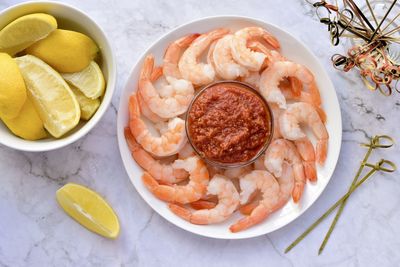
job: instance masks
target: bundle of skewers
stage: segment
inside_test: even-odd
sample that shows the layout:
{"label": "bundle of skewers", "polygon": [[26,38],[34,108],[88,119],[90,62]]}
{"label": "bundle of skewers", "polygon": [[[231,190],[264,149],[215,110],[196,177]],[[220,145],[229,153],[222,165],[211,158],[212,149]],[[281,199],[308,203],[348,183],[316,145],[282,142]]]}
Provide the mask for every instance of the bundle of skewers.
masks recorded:
{"label": "bundle of skewers", "polygon": [[400,20],[400,7],[396,0],[382,0],[378,1],[370,0],[365,0],[364,6],[358,5],[352,0],[343,0],[341,4],[322,1],[311,3],[316,10],[316,13],[321,23],[327,25],[330,35],[331,41],[334,46],[338,45],[342,37],[351,39],[352,46],[345,55],[339,54],[334,54],[331,59],[334,67],[339,70],[347,72],[353,69],[357,69],[363,81],[369,90],[373,91],[377,90],[385,95],[391,95],[394,90],[400,92],[400,56],[395,54],[400,52],[400,26],[397,24]]}

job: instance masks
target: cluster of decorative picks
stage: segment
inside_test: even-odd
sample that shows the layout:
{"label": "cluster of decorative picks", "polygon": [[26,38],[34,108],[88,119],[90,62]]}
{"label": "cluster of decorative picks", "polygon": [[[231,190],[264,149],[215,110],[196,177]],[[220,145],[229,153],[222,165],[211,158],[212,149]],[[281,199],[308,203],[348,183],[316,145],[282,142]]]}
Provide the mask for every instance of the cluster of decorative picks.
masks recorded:
{"label": "cluster of decorative picks", "polygon": [[[392,162],[388,160],[382,159],[377,162],[373,164],[368,163],[368,160],[373,150],[379,148],[388,148],[393,146],[394,142],[392,138],[386,135],[382,135],[378,136],[373,136],[368,144],[363,144],[361,145],[369,148],[353,180],[347,193],[345,194],[335,203],[320,217],[308,228],[292,243],[286,248],[285,253],[289,252],[293,248],[299,243],[315,228],[328,216],[337,208],[338,208],[337,212],[327,233],[319,249],[318,254],[321,254],[331,235],[340,217],[348,199],[353,192],[362,184],[375,173],[380,171],[389,173],[396,171],[396,165]],[[359,178],[365,166],[371,169],[369,171],[365,176],[360,179]]]}
{"label": "cluster of decorative picks", "polygon": [[[400,38],[394,36],[400,32],[400,26],[394,26],[396,21],[400,16],[400,11],[397,15],[391,13],[397,1],[393,1],[385,14],[379,22],[369,0],[365,0],[370,14],[363,13],[353,0],[343,0],[343,7],[341,10],[336,1],[335,5],[322,1],[311,3],[316,9],[316,13],[321,23],[326,24],[330,33],[331,41],[334,46],[338,45],[341,37],[354,39],[358,39],[360,44],[354,46],[348,50],[347,55],[335,54],[331,58],[334,68],[347,72],[353,68],[357,68],[367,88],[373,91],[378,90],[385,95],[392,95],[393,88],[400,93],[400,65],[389,54],[389,46],[393,44],[400,44]],[[365,15],[372,17],[371,22]]]}

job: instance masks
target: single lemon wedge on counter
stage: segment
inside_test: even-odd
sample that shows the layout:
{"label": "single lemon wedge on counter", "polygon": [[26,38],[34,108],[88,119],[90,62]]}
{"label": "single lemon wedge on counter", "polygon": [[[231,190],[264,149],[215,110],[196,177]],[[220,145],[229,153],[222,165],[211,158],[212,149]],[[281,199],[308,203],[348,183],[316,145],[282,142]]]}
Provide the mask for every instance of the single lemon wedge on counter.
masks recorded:
{"label": "single lemon wedge on counter", "polygon": [[69,73],[81,71],[88,66],[95,57],[98,51],[98,47],[92,39],[81,33],[74,31],[55,29],[48,37],[37,42],[26,49],[27,54],[33,55],[41,59],[51,66],[60,73]]}
{"label": "single lemon wedge on counter", "polygon": [[103,95],[105,87],[105,83],[103,75],[101,69],[95,61],[91,61],[89,65],[83,70],[79,72],[73,73],[63,73],[62,76],[67,82],[73,85],[79,89],[87,98],[95,99]]}
{"label": "single lemon wedge on counter", "polygon": [[56,19],[52,16],[47,14],[39,13],[34,14],[26,15],[19,18],[15,20],[9,24],[0,31],[0,52],[6,52],[12,56],[28,47],[37,41],[44,38],[57,28],[57,23]]}
{"label": "single lemon wedge on counter", "polygon": [[17,117],[25,102],[27,97],[25,84],[23,78],[17,65],[13,59],[9,55],[5,53],[0,53],[0,117],[9,119]]}
{"label": "single lemon wedge on counter", "polygon": [[87,97],[78,89],[73,85],[69,84],[71,89],[75,95],[79,104],[81,112],[81,119],[85,120],[89,120],[97,110],[100,105],[100,99],[96,98],[97,99],[92,99]]}
{"label": "single lemon wedge on counter", "polygon": [[47,137],[47,134],[44,128],[43,122],[41,120],[38,113],[35,108],[31,100],[27,98],[24,105],[21,110],[19,114],[16,118],[11,119],[3,118],[2,119],[5,124],[10,130],[12,132],[16,135],[24,139],[29,140],[38,140]]}
{"label": "single lemon wedge on counter", "polygon": [[80,117],[80,108],[77,99],[61,75],[40,59],[30,55],[26,55],[26,56],[15,58],[15,60],[20,69],[26,85],[28,93],[32,100],[46,128],[50,134],[57,138],[61,136],[73,128],[78,124]]}
{"label": "single lemon wedge on counter", "polygon": [[68,183],[56,192],[56,198],[61,207],[63,208],[66,213],[86,228],[98,234],[108,238],[115,238],[118,236],[120,228],[118,219],[114,211],[102,197],[95,192],[83,186],[72,183]]}

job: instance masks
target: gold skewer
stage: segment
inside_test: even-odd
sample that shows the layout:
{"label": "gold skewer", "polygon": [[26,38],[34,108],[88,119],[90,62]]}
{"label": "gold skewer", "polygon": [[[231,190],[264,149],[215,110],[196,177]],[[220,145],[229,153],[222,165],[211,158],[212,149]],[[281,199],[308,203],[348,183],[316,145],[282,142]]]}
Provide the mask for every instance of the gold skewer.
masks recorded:
{"label": "gold skewer", "polygon": [[384,32],[400,15],[400,11],[388,24],[388,26],[387,24],[383,30],[382,28],[383,35],[385,35]]}
{"label": "gold skewer", "polygon": [[376,35],[378,30],[379,30],[382,25],[386,19],[390,12],[396,3],[397,1],[398,0],[394,0],[389,8],[382,19],[378,26],[375,30],[371,38],[369,39],[372,41]]}
{"label": "gold skewer", "polygon": [[366,0],[367,5],[373,18],[375,22],[377,27],[378,27],[378,23],[374,12],[373,13],[373,9],[371,7],[369,0]]}
{"label": "gold skewer", "polygon": [[390,36],[396,33],[400,30],[400,26],[399,26],[395,28],[389,32],[384,35],[386,36]]}

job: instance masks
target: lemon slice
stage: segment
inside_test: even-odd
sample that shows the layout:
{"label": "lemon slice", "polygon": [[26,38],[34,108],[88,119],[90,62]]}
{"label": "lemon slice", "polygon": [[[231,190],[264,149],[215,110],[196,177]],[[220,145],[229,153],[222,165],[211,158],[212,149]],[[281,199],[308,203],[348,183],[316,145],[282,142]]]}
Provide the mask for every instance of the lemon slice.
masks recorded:
{"label": "lemon slice", "polygon": [[100,105],[100,101],[97,97],[97,99],[92,99],[87,97],[78,89],[74,86],[70,85],[71,90],[72,90],[76,97],[80,107],[81,113],[81,119],[85,120],[89,120],[97,110]]}
{"label": "lemon slice", "polygon": [[115,238],[118,236],[120,228],[118,218],[112,209],[103,198],[93,191],[83,186],[73,183],[69,183],[60,188],[56,193],[56,199],[65,212],[75,220],[88,229],[98,234],[108,238]]}
{"label": "lemon slice", "polygon": [[61,136],[73,128],[78,124],[80,117],[80,110],[79,105],[75,96],[60,74],[58,73],[43,61],[31,55],[27,55],[15,59],[23,77],[28,90],[27,90],[46,128],[50,134],[57,138]]}
{"label": "lemon slice", "polygon": [[75,86],[89,98],[95,99],[103,95],[105,87],[105,83],[103,75],[101,70],[96,62],[92,61],[83,71],[72,73],[65,73],[61,76],[69,83]]}
{"label": "lemon slice", "polygon": [[19,18],[15,20],[9,24],[0,31],[0,52],[6,52],[12,56],[28,47],[37,41],[44,38],[57,28],[57,23],[56,19],[52,16],[47,14],[39,13],[34,14],[26,15]]}

